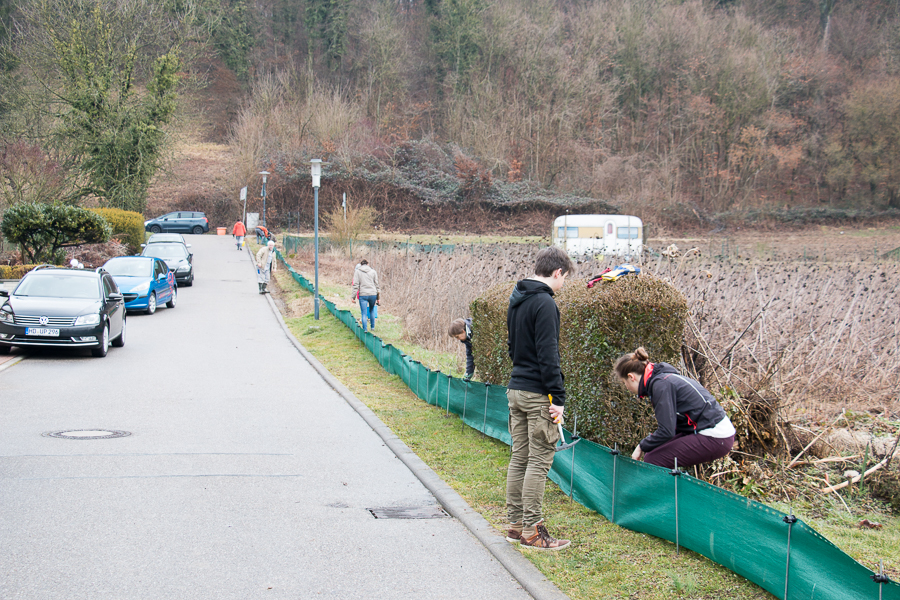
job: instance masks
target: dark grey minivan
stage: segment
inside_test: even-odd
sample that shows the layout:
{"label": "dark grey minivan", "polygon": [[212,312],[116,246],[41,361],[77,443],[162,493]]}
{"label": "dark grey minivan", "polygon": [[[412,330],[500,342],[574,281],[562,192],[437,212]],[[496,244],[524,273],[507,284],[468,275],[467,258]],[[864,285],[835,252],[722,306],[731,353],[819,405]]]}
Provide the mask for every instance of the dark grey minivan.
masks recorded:
{"label": "dark grey minivan", "polygon": [[192,211],[178,211],[165,214],[159,217],[145,221],[145,230],[153,233],[172,232],[203,234],[209,232],[209,223],[205,213]]}

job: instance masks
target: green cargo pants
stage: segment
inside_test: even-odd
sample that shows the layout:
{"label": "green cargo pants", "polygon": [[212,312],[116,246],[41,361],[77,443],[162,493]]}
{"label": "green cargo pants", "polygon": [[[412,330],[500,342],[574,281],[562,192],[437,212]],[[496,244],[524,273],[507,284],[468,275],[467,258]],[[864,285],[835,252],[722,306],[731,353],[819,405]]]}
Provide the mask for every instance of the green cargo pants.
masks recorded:
{"label": "green cargo pants", "polygon": [[541,509],[547,475],[553,460],[555,447],[559,439],[558,429],[551,419],[549,411],[550,401],[549,396],[531,392],[509,389],[507,393],[509,409],[509,430],[512,440],[512,451],[507,478],[507,507],[510,523],[522,523],[524,527],[532,527],[542,519]]}

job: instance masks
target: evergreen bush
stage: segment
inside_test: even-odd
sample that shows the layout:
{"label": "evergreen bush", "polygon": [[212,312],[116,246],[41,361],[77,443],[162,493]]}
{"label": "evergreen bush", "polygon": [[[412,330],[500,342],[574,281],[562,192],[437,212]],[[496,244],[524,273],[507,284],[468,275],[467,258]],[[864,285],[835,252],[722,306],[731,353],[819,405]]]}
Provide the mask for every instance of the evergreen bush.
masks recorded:
{"label": "evergreen bush", "polygon": [[[670,284],[648,275],[626,277],[587,288],[585,280],[570,281],[555,297],[561,316],[560,346],[561,366],[565,377],[567,427],[571,428],[574,416],[578,415],[578,434],[585,438],[610,447],[615,443],[629,450],[656,426],[650,402],[632,397],[611,372],[617,357],[643,345],[654,361],[664,361],[678,365],[683,332],[687,315],[687,303],[683,295]],[[512,365],[508,356],[506,317],[509,298],[515,283],[507,282],[493,287],[472,303],[473,331],[473,350],[482,380],[505,386],[509,381]]]}
{"label": "evergreen bush", "polygon": [[64,260],[63,248],[77,245],[106,242],[111,234],[111,229],[103,217],[86,209],[75,206],[58,204],[26,204],[22,203],[10,207],[4,215],[0,230],[6,239],[20,246],[25,260],[34,263],[49,262],[59,264]]}
{"label": "evergreen bush", "polygon": [[140,245],[145,241],[144,216],[140,213],[114,208],[97,208],[91,210],[106,219],[112,230],[112,237],[117,239],[122,243],[128,246],[130,252],[137,253],[140,249]]}
{"label": "evergreen bush", "polygon": [[14,280],[23,278],[25,274],[37,267],[39,265],[33,264],[27,265],[0,265],[0,279]]}

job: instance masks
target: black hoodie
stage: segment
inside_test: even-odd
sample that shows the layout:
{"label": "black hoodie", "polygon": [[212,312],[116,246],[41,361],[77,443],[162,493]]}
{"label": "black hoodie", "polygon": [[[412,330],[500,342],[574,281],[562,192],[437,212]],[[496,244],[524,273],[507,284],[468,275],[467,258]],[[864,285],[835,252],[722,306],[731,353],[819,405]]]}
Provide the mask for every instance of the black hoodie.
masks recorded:
{"label": "black hoodie", "polygon": [[553,290],[543,282],[524,278],[518,282],[510,298],[507,320],[509,356],[514,364],[508,388],[518,390],[552,395],[554,404],[563,406],[565,402],[564,376],[561,371],[558,345],[560,324],[560,313],[553,299]]}
{"label": "black hoodie", "polygon": [[654,409],[658,426],[657,430],[642,440],[639,445],[645,453],[658,447],[672,439],[678,434],[692,434],[716,426],[726,415],[723,409],[709,392],[698,381],[679,375],[677,369],[665,362],[652,363],[652,370],[646,383],[643,375],[639,382],[637,394],[641,397],[649,396]]}

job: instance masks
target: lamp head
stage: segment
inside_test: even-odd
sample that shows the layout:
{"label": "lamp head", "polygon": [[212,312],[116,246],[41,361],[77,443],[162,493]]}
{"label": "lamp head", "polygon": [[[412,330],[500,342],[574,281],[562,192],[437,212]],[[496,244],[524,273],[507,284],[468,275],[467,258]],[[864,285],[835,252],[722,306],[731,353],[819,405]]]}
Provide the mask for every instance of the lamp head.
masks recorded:
{"label": "lamp head", "polygon": [[312,186],[315,188],[320,187],[321,169],[322,164],[323,164],[321,159],[311,159],[310,161],[312,182]]}
{"label": "lamp head", "polygon": [[267,177],[270,173],[267,171],[262,171],[258,174],[262,175],[264,185],[267,181]]}

